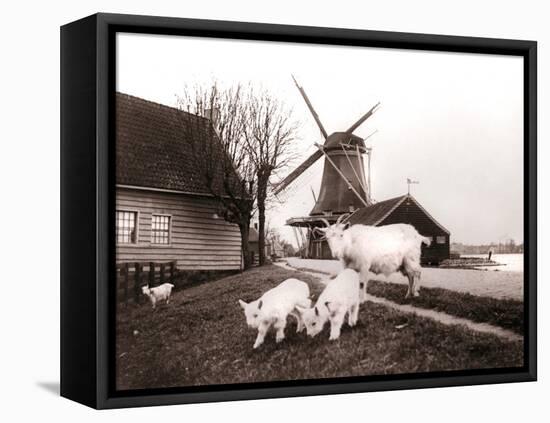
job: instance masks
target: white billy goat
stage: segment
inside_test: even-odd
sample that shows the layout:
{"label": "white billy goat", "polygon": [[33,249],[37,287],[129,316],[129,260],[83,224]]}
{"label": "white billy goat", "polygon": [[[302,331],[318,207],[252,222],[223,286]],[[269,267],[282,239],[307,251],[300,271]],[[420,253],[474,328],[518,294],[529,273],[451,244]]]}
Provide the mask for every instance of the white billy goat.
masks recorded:
{"label": "white billy goat", "polygon": [[316,228],[320,231],[324,232],[333,256],[339,259],[345,268],[351,268],[361,273],[361,301],[365,301],[369,273],[389,275],[398,271],[408,278],[409,284],[406,297],[419,295],[418,287],[414,280],[420,278],[421,271],[420,260],[422,243],[430,246],[430,239],[419,234],[414,227],[408,224],[393,224],[377,227],[358,224],[350,226],[340,222],[344,216],[340,216],[335,224],[331,225],[325,220],[326,228]]}
{"label": "white billy goat", "polygon": [[174,285],[170,283],[164,283],[164,284],[151,288],[147,285],[142,287],[142,291],[144,295],[148,296],[151,302],[153,309],[156,307],[157,302],[165,300],[168,305],[171,294],[171,292],[174,287]]}
{"label": "white billy goat", "polygon": [[341,327],[344,321],[346,314],[348,314],[348,323],[351,327],[356,326],[360,304],[359,274],[355,271],[351,269],[346,269],[338,274],[336,278],[330,281],[319,297],[316,305],[312,308],[305,308],[297,307],[307,330],[307,334],[312,337],[316,336],[321,331],[328,319],[331,326],[329,339],[334,340],[338,339],[340,335]]}
{"label": "white billy goat", "polygon": [[271,325],[276,329],[276,343],[281,342],[285,337],[284,332],[287,322],[287,317],[289,314],[293,316],[297,319],[297,332],[301,332],[303,328],[302,321],[299,314],[296,310],[296,306],[309,307],[311,304],[309,287],[305,282],[292,278],[284,281],[276,287],[271,289],[266,292],[258,299],[249,303],[239,300],[239,302],[244,311],[247,323],[249,327],[258,329],[258,334],[253,348],[258,348],[264,341],[264,339]]}

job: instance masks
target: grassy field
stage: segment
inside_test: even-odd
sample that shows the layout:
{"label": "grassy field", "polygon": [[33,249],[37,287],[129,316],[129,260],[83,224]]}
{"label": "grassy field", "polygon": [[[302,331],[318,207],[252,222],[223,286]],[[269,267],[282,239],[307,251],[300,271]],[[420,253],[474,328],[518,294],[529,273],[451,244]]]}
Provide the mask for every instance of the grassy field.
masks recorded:
{"label": "grassy field", "polygon": [[372,295],[385,298],[399,304],[410,304],[416,307],[441,311],[455,316],[469,319],[476,322],[488,323],[508,329],[522,335],[524,331],[524,307],[523,302],[509,299],[496,299],[489,297],[476,296],[466,293],[461,293],[439,288],[422,288],[420,297],[405,299],[407,289],[406,285],[384,282],[373,280],[368,284],[368,292]]}
{"label": "grassy field", "polygon": [[263,346],[256,350],[251,349],[257,332],[247,327],[237,299],[252,300],[287,277],[297,277],[309,283],[314,293],[319,294],[319,285],[308,275],[274,266],[268,266],[174,293],[171,304],[160,306],[154,313],[148,304],[120,308],[117,318],[117,389],[130,389],[300,379],[313,379],[331,377],[522,366],[523,360],[522,343],[506,342],[494,336],[476,333],[463,327],[446,326],[430,320],[400,313],[372,303],[362,304],[358,326],[352,330],[345,324],[340,339],[334,342],[328,342],[328,328],[315,338],[307,338],[304,333],[296,334],[294,321],[288,325],[286,331],[287,338],[280,344],[275,344],[274,335],[270,333]]}

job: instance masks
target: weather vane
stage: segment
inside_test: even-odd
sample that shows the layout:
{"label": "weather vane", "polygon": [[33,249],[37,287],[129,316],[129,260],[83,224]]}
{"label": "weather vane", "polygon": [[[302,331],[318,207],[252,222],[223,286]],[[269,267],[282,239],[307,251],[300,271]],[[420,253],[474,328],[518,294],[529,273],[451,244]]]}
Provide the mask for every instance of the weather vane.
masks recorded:
{"label": "weather vane", "polygon": [[410,195],[410,188],[411,184],[419,184],[419,181],[415,181],[410,179],[411,178],[407,178],[408,190],[408,195]]}

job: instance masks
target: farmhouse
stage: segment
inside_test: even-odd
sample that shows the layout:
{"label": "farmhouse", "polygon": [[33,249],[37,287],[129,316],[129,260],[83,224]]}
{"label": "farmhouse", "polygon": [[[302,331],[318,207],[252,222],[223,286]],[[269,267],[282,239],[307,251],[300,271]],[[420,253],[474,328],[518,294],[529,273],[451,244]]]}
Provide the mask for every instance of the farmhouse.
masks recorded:
{"label": "farmhouse", "polygon": [[227,222],[220,216],[219,207],[202,181],[196,161],[193,157],[192,143],[199,141],[187,129],[190,124],[207,134],[211,132],[211,120],[125,94],[117,93],[116,126],[116,252],[117,262],[176,262],[177,270],[235,270],[241,268],[241,240],[238,226]]}

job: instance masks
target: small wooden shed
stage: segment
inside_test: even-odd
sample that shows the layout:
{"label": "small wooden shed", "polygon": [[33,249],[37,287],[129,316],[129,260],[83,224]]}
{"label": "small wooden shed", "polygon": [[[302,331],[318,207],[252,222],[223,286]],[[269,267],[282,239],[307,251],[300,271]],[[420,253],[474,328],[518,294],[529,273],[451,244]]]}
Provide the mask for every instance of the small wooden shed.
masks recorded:
{"label": "small wooden shed", "polygon": [[420,234],[431,239],[431,244],[429,247],[423,246],[421,260],[423,264],[430,264],[435,265],[450,257],[450,232],[429,214],[412,195],[408,194],[379,202],[368,207],[359,209],[353,214],[349,220],[350,224],[362,224],[375,226],[379,226],[400,223],[405,223],[410,224],[415,227]]}

